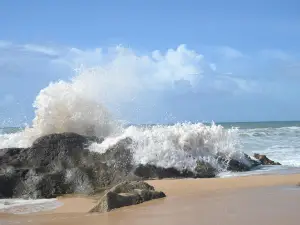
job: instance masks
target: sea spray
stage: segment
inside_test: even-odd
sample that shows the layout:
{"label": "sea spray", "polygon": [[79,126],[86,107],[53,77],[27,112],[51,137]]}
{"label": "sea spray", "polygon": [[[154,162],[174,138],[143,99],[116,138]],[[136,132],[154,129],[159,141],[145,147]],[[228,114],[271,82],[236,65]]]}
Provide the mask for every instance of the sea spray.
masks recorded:
{"label": "sea spray", "polygon": [[237,138],[237,129],[224,129],[222,126],[213,124],[209,126],[201,123],[191,124],[193,123],[179,123],[174,125],[135,126],[131,126],[125,129],[122,134],[114,137],[108,137],[100,144],[95,143],[90,146],[90,150],[102,153],[122,139],[128,137],[132,139],[131,151],[133,152],[134,160],[136,164],[150,164],[161,167],[168,168],[173,167],[180,170],[187,169],[193,171],[198,160],[202,161],[206,161],[213,165],[216,169],[221,170],[225,168],[218,163],[217,156],[220,152],[229,158],[234,158],[238,160],[243,160],[243,154],[237,150],[240,144]]}
{"label": "sea spray", "polygon": [[[145,69],[137,63],[145,63],[144,58],[137,59],[121,52],[114,60],[100,67],[80,70],[76,76],[69,80],[51,83],[39,93],[34,102],[35,114],[31,127],[26,127],[23,131],[13,134],[0,135],[0,148],[13,147],[29,147],[37,137],[53,133],[73,132],[83,135],[90,135],[104,138],[104,142],[100,144],[95,143],[90,146],[90,150],[104,153],[110,146],[127,137],[132,139],[131,149],[135,164],[151,164],[162,167],[170,167],[193,170],[198,160],[205,160],[218,169],[224,169],[218,164],[217,156],[220,152],[227,157],[236,158],[241,161],[242,155],[237,149],[239,144],[235,129],[225,129],[219,125],[206,125],[199,123],[180,123],[173,125],[135,126],[125,127],[117,121],[109,111],[111,105],[120,105],[133,97],[144,89],[155,88],[153,83],[148,84],[148,79],[142,73]],[[121,62],[120,57],[126,58],[131,67]],[[161,62],[153,76],[160,74]],[[168,82],[164,79],[159,81],[160,86]],[[150,59],[146,59],[147,65]],[[191,65],[185,65],[188,69]]]}

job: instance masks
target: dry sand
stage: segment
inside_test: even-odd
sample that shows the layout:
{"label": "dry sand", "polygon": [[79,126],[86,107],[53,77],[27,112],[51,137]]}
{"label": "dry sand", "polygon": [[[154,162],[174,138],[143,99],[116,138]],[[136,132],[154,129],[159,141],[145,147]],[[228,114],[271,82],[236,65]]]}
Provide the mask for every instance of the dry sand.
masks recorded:
{"label": "dry sand", "polygon": [[244,177],[203,179],[161,180],[154,180],[148,182],[158,190],[164,191],[167,195],[166,199],[161,199],[148,202],[138,205],[119,209],[112,212],[101,214],[88,214],[87,211],[93,207],[96,202],[94,198],[78,197],[65,197],[58,199],[65,204],[56,210],[46,213],[32,214],[23,216],[11,215],[0,215],[0,225],[13,224],[47,224],[51,225],[58,224],[68,224],[72,225],[81,224],[89,225],[98,224],[124,225],[159,224],[188,224],[215,225],[219,224],[230,225],[235,225],[239,224],[248,225],[258,224],[271,225],[300,225],[300,188],[296,188],[296,184],[300,182],[300,174],[292,175],[271,175]]}

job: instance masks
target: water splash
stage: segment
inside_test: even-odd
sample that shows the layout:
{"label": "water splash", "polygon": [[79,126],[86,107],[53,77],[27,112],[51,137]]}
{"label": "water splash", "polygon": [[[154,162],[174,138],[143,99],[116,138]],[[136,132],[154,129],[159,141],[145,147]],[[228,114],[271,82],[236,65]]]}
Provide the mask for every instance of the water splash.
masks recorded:
{"label": "water splash", "polygon": [[222,126],[213,124],[209,126],[199,123],[194,124],[190,123],[179,123],[174,125],[158,125],[141,127],[131,126],[126,129],[121,135],[105,139],[103,143],[99,144],[93,144],[90,148],[90,150],[102,153],[111,146],[118,142],[120,140],[129,137],[133,140],[131,147],[131,149],[134,154],[134,160],[136,164],[150,164],[166,168],[173,167],[180,170],[185,169],[193,170],[195,168],[197,160],[202,160],[210,162],[216,169],[222,169],[218,163],[216,157],[219,152],[223,153],[228,157],[240,159],[243,158],[242,154],[238,150],[239,143],[237,137],[237,129],[230,129],[226,130]]}

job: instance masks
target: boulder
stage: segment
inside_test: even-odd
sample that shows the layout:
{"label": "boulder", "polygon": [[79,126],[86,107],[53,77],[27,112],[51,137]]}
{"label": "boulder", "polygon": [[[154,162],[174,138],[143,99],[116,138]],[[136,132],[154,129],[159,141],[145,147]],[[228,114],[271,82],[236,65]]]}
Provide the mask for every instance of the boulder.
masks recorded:
{"label": "boulder", "polygon": [[252,159],[251,158],[250,156],[244,153],[243,153],[239,159],[233,158],[230,156],[226,156],[226,155],[222,153],[218,153],[216,157],[219,164],[223,166],[226,170],[234,172],[239,172],[248,171],[252,169],[261,164],[260,162]]}
{"label": "boulder", "polygon": [[198,161],[197,164],[196,168],[192,171],[186,169],[180,170],[177,169],[172,167],[168,168],[159,167],[154,165],[149,164],[143,165],[141,164],[136,167],[134,171],[135,175],[144,179],[153,179],[174,178],[208,178],[215,177],[217,173],[216,169],[213,167],[207,162],[202,161]]}
{"label": "boulder", "polygon": [[155,191],[153,187],[148,184],[144,182],[140,181],[130,182],[126,181],[117,185],[109,190],[100,200],[94,208],[89,211],[92,212],[108,212],[114,209],[126,206],[135,205],[147,201],[154,199],[162,198],[167,196],[163,192]]}
{"label": "boulder", "polygon": [[94,141],[101,142],[101,140],[94,137],[89,138],[73,133],[61,133],[59,134],[52,134],[41,137],[36,140],[30,148],[12,148],[0,150],[0,198],[51,198],[60,195],[73,193],[88,194],[93,194],[99,189],[106,188],[125,180],[139,179],[132,175],[131,159],[132,159],[129,149],[130,139],[126,139],[122,140],[102,154],[91,152],[87,148],[90,143]]}
{"label": "boulder", "polygon": [[166,168],[160,167],[153,165],[149,164],[143,165],[141,164],[137,166],[134,171],[134,175],[135,175],[144,179],[155,179],[170,178],[174,178],[193,177],[194,175],[195,174],[190,171],[185,170],[181,171],[174,168]]}
{"label": "boulder", "polygon": [[197,165],[195,169],[194,176],[194,177],[199,178],[212,178],[216,176],[217,172],[217,171],[212,165],[207,162],[203,161],[197,161]]}
{"label": "boulder", "polygon": [[254,158],[258,159],[261,163],[263,165],[282,165],[278,162],[275,162],[269,159],[266,155],[263,155],[256,153],[254,154]]}

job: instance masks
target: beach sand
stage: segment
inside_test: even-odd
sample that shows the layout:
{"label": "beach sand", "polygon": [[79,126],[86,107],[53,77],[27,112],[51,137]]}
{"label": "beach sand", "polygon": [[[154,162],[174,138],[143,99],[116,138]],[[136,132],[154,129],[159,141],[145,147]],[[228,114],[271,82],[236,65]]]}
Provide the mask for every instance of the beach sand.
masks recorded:
{"label": "beach sand", "polygon": [[58,199],[64,203],[63,206],[51,211],[33,214],[21,215],[4,214],[0,215],[0,225],[13,224],[29,224],[33,225],[42,224],[49,224],[74,225],[79,224],[90,225],[109,224],[113,225],[170,224],[176,224],[180,225],[184,224],[219,225],[251,225],[255,224],[274,225],[300,225],[300,187],[295,186],[300,182],[300,174],[294,174],[292,175],[268,175],[241,177],[225,178],[199,179],[154,180],[148,182],[158,190],[164,191],[168,197],[163,199],[155,200],[134,206],[126,207],[107,213],[99,214],[93,214],[87,213],[96,203],[95,198],[78,196],[74,197],[63,197]]}

